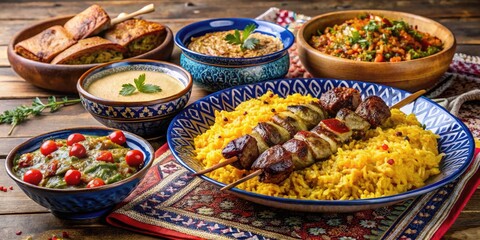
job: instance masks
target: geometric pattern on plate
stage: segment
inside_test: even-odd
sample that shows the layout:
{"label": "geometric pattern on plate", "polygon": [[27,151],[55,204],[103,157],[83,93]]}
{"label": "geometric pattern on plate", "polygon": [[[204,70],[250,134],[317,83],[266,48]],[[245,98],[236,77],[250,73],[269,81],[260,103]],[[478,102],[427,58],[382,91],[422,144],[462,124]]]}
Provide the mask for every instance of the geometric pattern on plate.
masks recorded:
{"label": "geometric pattern on plate", "polygon": [[[214,122],[214,111],[231,110],[240,103],[246,100],[260,96],[269,90],[283,97],[293,93],[310,94],[315,97],[319,97],[323,93],[332,88],[341,86],[354,88],[360,91],[363,98],[372,95],[376,95],[380,97],[390,106],[398,102],[410,94],[408,92],[390,87],[377,84],[353,81],[311,78],[305,79],[283,79],[258,83],[236,87],[217,92],[199,100],[187,107],[173,119],[167,132],[167,140],[173,155],[184,167],[193,172],[200,171],[204,167],[196,160],[193,145],[194,137],[206,131]],[[439,135],[439,149],[445,154],[440,166],[441,174],[435,176],[428,180],[426,186],[395,195],[378,198],[339,201],[331,200],[309,200],[289,199],[262,195],[235,188],[230,191],[235,194],[250,201],[293,210],[314,211],[354,211],[385,206],[432,191],[452,181],[465,171],[472,160],[474,147],[472,135],[463,123],[439,105],[426,98],[422,97],[401,109],[405,113],[414,113],[420,122],[428,129]],[[226,185],[204,176],[200,177],[220,187]]]}

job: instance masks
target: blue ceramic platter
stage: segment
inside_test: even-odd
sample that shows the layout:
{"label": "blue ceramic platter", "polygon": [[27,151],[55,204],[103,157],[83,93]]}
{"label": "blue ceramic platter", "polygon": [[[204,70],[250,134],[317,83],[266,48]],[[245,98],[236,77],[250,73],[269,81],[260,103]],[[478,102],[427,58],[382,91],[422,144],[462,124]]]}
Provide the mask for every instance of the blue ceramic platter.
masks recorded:
{"label": "blue ceramic platter", "polygon": [[[301,200],[267,196],[246,191],[236,188],[230,189],[231,193],[250,201],[270,206],[298,211],[321,212],[348,212],[376,208],[393,204],[434,190],[454,180],[464,172],[472,160],[474,152],[474,144],[472,135],[463,123],[439,105],[426,98],[422,97],[401,109],[404,113],[414,113],[422,124],[428,129],[439,135],[439,148],[445,155],[441,163],[441,174],[429,179],[426,186],[399,194],[386,197],[357,200]],[[194,137],[206,131],[214,122],[214,111],[219,110],[231,110],[243,101],[260,96],[269,90],[283,97],[293,93],[310,94],[317,97],[332,88],[342,86],[358,89],[362,94],[363,98],[370,95],[378,95],[390,106],[398,102],[410,94],[408,92],[390,87],[376,84],[352,81],[310,78],[311,79],[286,79],[270,81],[230,88],[210,95],[190,105],[174,118],[168,129],[167,140],[174,157],[185,167],[192,172],[196,172],[204,168],[195,158],[193,143]],[[201,178],[220,187],[226,186],[225,184],[201,175]]]}

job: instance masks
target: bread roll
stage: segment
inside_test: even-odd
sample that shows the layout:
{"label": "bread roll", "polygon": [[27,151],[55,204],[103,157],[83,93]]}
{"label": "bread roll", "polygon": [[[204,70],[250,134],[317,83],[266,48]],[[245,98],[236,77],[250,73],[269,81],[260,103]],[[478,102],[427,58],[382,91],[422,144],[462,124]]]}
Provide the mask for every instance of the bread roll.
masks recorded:
{"label": "bread roll", "polygon": [[126,56],[131,57],[139,55],[149,51],[154,48],[161,44],[164,40],[166,35],[166,31],[165,27],[161,24],[140,19],[130,19],[115,25],[109,30],[105,34],[105,38],[113,42],[117,43],[121,45],[127,49]]}
{"label": "bread roll", "polygon": [[67,49],[63,52],[53,59],[52,64],[84,64],[101,63],[123,59],[123,53],[125,52],[125,48],[118,44],[112,42],[106,39],[99,37],[93,37],[80,40],[74,45]]}
{"label": "bread roll", "polygon": [[76,43],[71,34],[65,30],[62,26],[53,26],[30,38],[20,42],[15,45],[15,52],[20,55],[26,58],[37,61],[49,63],[53,58],[66,49]]}
{"label": "bread roll", "polygon": [[65,29],[72,34],[74,40],[78,40],[86,38],[95,33],[98,29],[102,29],[107,26],[110,22],[110,18],[103,8],[98,5],[94,4],[72,18],[64,24]]}

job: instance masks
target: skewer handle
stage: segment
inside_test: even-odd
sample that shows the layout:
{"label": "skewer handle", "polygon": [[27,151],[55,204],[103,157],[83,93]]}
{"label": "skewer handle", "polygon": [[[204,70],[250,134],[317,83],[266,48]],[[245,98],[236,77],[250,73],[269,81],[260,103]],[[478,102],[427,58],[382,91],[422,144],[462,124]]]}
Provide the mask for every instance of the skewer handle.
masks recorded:
{"label": "skewer handle", "polygon": [[233,158],[226,159],[226,160],[215,165],[209,168],[199,171],[194,174],[196,176],[204,174],[215,170],[219,168],[223,167],[232,163],[238,160],[238,158],[236,157],[231,157]]}
{"label": "skewer handle", "polygon": [[148,13],[155,11],[154,4],[150,4],[145,6],[139,10],[129,14],[120,14],[118,17],[111,20],[111,25],[115,25],[116,24],[124,21],[134,17],[140,15]]}
{"label": "skewer handle", "polygon": [[426,90],[420,90],[410,95],[404,99],[397,103],[391,107],[389,108],[392,109],[396,108],[398,109],[406,105],[407,105],[425,93],[426,93]]}
{"label": "skewer handle", "polygon": [[242,183],[255,177],[260,175],[263,171],[262,169],[259,169],[254,172],[246,176],[241,179],[230,184],[220,189],[222,191],[228,190]]}

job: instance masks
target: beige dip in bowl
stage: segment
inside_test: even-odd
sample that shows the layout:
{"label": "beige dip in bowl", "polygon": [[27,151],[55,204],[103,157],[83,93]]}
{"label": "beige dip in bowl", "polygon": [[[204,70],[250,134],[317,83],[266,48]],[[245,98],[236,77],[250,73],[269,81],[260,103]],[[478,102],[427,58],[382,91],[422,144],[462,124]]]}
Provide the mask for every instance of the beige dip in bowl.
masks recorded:
{"label": "beige dip in bowl", "polygon": [[[127,102],[148,101],[169,97],[178,93],[186,87],[181,82],[173,77],[165,73],[151,71],[129,70],[131,71],[120,72],[105,76],[95,81],[87,88],[87,92],[97,97],[102,98],[107,100]],[[135,86],[134,79],[138,79],[141,74],[145,74],[145,84],[150,84],[160,86],[161,91],[153,93],[146,93],[136,90],[133,94],[126,96],[121,95],[120,92],[124,84],[131,84]]]}

